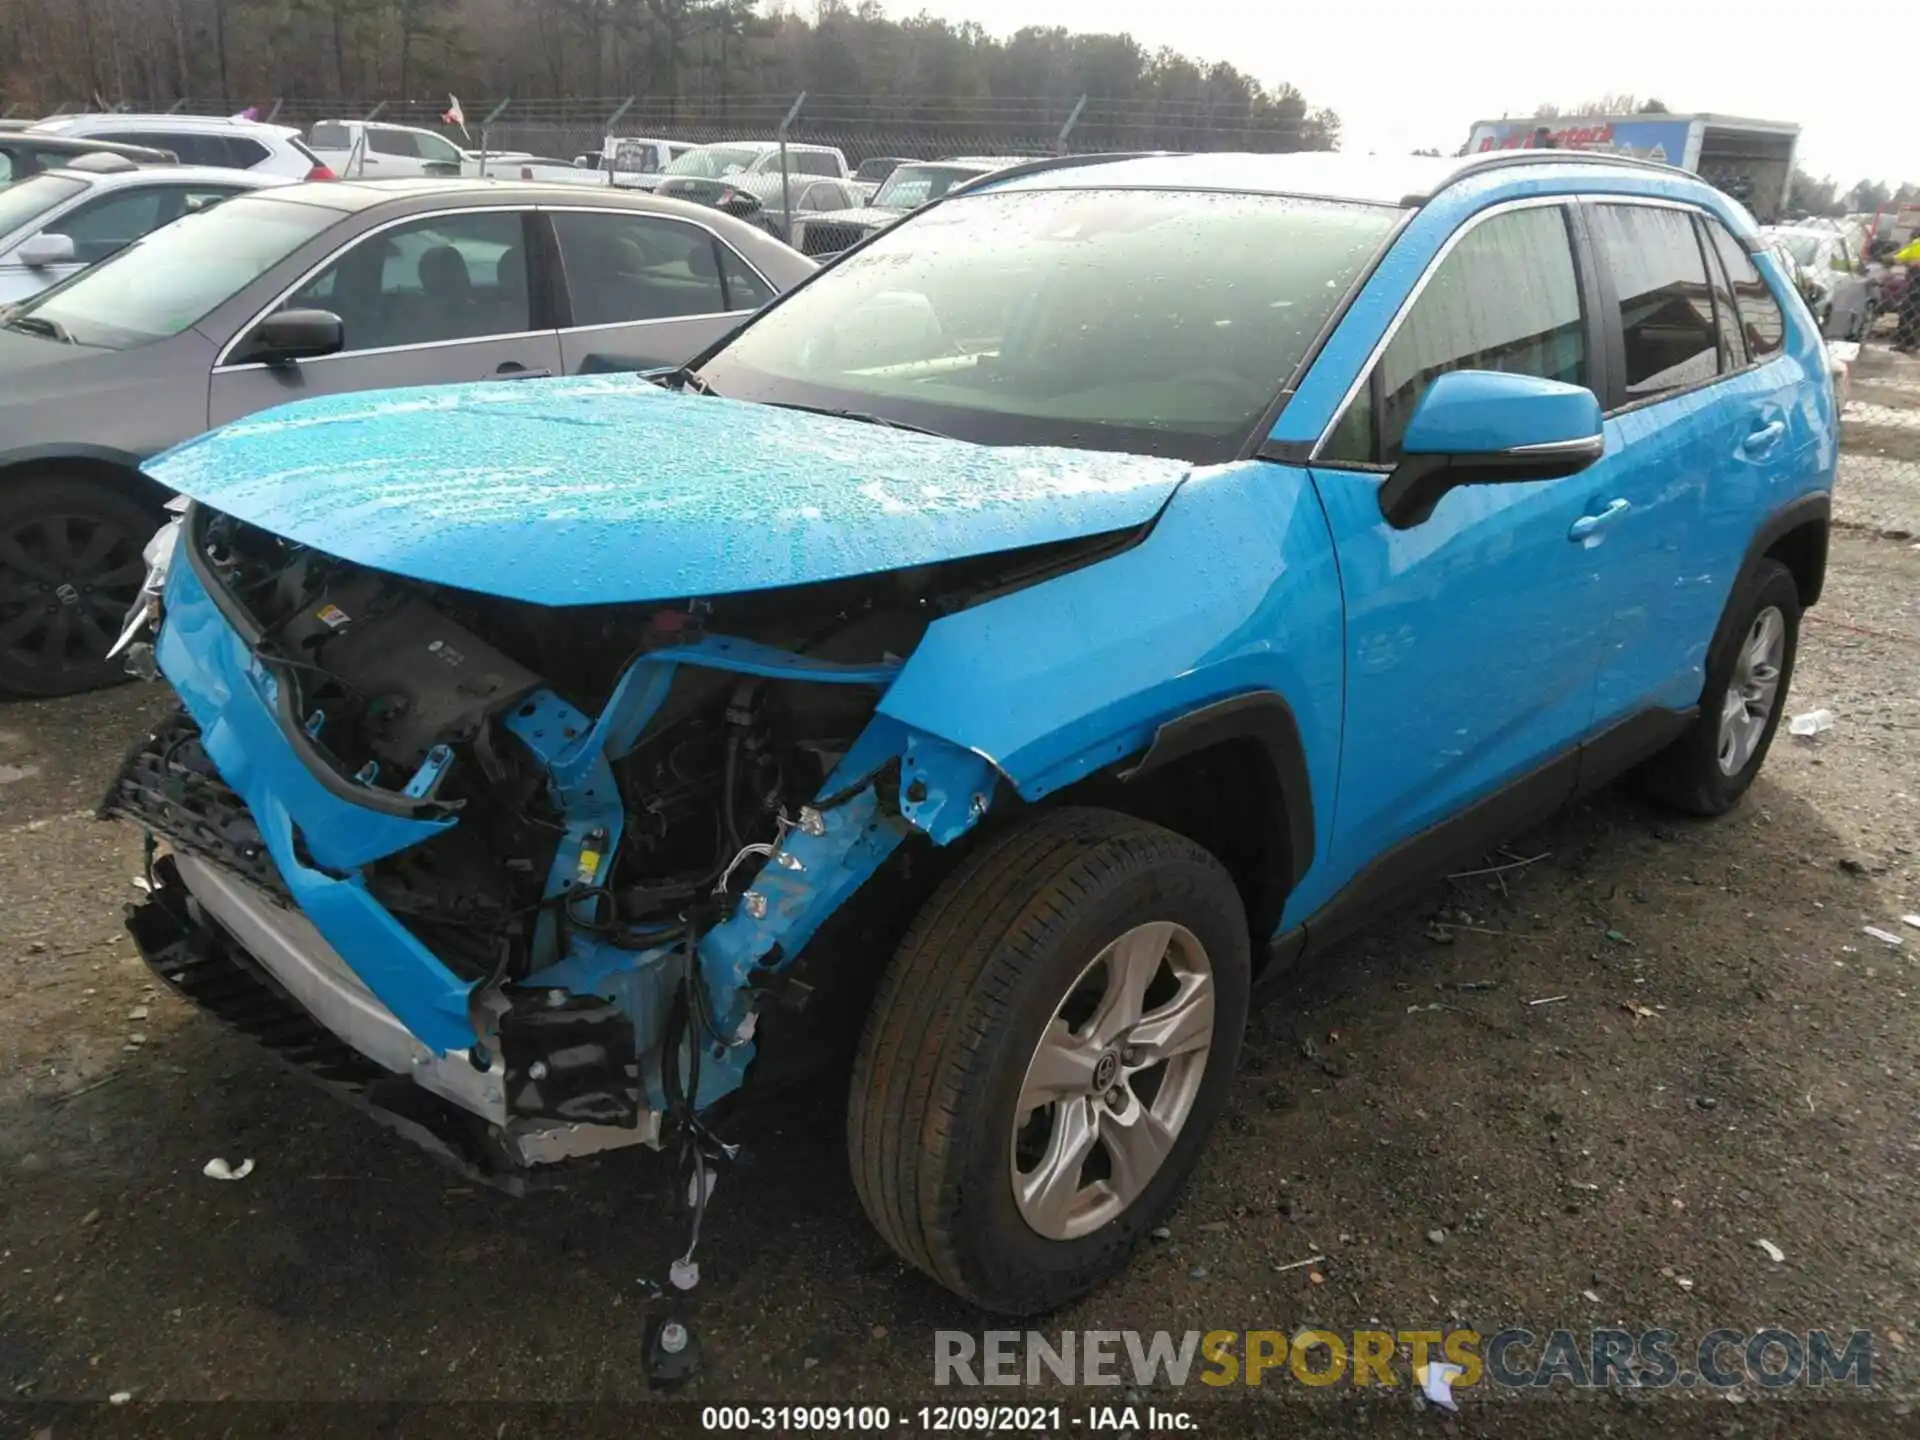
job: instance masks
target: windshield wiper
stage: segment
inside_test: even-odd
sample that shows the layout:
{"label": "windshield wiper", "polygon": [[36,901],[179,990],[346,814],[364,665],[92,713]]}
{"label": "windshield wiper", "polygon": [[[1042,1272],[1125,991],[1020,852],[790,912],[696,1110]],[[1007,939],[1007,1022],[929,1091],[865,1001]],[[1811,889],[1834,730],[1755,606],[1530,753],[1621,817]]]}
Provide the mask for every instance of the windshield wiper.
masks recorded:
{"label": "windshield wiper", "polygon": [[75,343],[66,330],[55,321],[36,315],[9,315],[4,322],[6,328],[25,333],[38,335],[67,344]]}
{"label": "windshield wiper", "polygon": [[772,406],[816,414],[941,438],[952,438],[939,431],[866,412],[780,401],[767,401]]}
{"label": "windshield wiper", "polygon": [[652,383],[671,390],[690,390],[703,396],[718,396],[718,392],[702,377],[685,364],[676,368],[644,377]]}

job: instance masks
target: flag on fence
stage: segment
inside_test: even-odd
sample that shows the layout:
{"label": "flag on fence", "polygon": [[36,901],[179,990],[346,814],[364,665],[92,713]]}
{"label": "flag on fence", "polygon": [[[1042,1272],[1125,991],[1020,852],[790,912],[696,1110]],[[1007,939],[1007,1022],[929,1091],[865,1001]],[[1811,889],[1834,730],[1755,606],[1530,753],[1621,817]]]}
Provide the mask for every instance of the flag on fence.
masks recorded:
{"label": "flag on fence", "polygon": [[251,106],[229,118],[233,120],[253,122],[260,120],[260,112],[258,106]]}
{"label": "flag on fence", "polygon": [[441,117],[444,123],[458,126],[466,134],[466,124],[463,111],[457,97],[449,93],[450,107]]}

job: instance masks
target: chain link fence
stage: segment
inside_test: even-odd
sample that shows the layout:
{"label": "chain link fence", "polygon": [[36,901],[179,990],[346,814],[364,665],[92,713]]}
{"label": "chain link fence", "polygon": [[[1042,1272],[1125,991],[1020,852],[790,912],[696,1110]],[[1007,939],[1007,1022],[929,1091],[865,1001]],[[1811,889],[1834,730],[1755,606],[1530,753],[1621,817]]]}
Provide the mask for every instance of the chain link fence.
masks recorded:
{"label": "chain link fence", "polygon": [[[1255,116],[1194,101],[1133,102],[1000,98],[928,97],[913,100],[823,95],[744,95],[675,99],[660,97],[575,97],[559,99],[464,99],[465,130],[445,122],[446,100],[191,99],[150,106],[128,101],[115,109],[228,116],[251,108],[264,120],[305,129],[317,121],[367,119],[434,129],[467,146],[524,152],[564,162],[601,149],[609,137],[641,137],[698,143],[775,139],[783,130],[790,142],[838,146],[853,165],[875,157],[935,159],[963,156],[1025,156],[1134,150],[1269,151],[1327,148],[1330,138],[1315,119]],[[17,118],[46,111],[0,97],[0,118]],[[45,114],[103,107],[69,102]]]}

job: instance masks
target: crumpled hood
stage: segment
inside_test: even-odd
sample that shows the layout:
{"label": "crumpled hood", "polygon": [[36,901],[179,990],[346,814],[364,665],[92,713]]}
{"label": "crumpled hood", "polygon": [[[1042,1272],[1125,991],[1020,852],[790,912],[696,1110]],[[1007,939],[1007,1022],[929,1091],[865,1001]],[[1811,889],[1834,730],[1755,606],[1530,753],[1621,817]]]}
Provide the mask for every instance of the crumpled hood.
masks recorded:
{"label": "crumpled hood", "polygon": [[323,552],[417,579],[548,605],[636,602],[812,583],[1121,530],[1150,520],[1187,472],[1182,462],[1054,448],[994,448],[772,407],[667,391],[634,375],[376,391],[300,402],[251,416],[176,448],[148,467],[156,480],[206,505]]}

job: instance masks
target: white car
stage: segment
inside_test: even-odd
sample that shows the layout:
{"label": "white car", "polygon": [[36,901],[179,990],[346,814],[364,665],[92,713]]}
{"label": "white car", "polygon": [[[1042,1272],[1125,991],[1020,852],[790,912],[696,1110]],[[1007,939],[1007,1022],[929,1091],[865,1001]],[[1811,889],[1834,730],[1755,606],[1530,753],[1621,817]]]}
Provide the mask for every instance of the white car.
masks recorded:
{"label": "white car", "polygon": [[186,164],[241,170],[296,180],[319,180],[335,178],[325,164],[302,142],[298,129],[242,119],[174,114],[97,113],[51,117],[34,123],[32,131],[114,141],[170,151]]}
{"label": "white car", "polygon": [[321,120],[310,127],[305,137],[307,147],[340,178],[353,180],[410,177],[472,178],[487,177],[555,183],[604,183],[605,177],[591,170],[581,173],[567,162],[537,157],[528,152],[460,146],[431,129],[384,122],[363,120]]}
{"label": "white car", "polygon": [[691,142],[682,142],[653,137],[621,137],[607,136],[599,155],[588,154],[577,157],[574,164],[606,172],[615,186],[650,191],[656,187],[669,166],[682,155],[698,147]]}
{"label": "white car", "polygon": [[121,156],[102,153],[79,157],[68,165],[35,175],[0,192],[0,305],[9,305],[35,295],[176,219],[200,211],[235,193],[295,183],[287,178],[219,168],[181,165],[141,166]]}
{"label": "white car", "polygon": [[1865,263],[1854,251],[1848,232],[1830,223],[1768,227],[1760,233],[1770,241],[1776,240],[1794,257],[1806,297],[1826,339],[1863,340],[1875,310],[1878,286],[1868,274]]}

